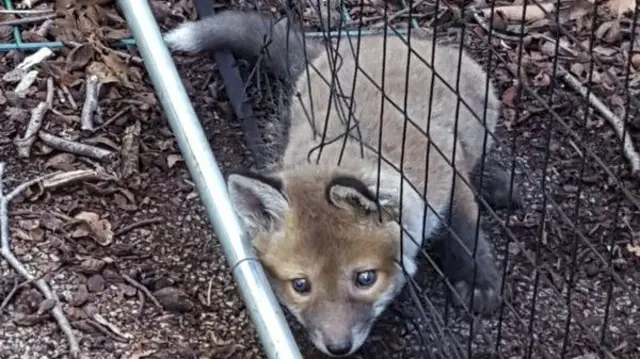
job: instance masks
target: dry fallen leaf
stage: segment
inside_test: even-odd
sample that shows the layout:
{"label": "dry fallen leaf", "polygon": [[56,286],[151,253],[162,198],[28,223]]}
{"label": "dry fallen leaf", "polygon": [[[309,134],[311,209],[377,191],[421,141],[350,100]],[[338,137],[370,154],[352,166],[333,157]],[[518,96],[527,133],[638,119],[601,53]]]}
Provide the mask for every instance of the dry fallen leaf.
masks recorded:
{"label": "dry fallen leaf", "polygon": [[50,230],[55,232],[56,231],[60,229],[64,224],[63,220],[60,219],[48,212],[41,214],[40,218],[43,227]]}
{"label": "dry fallen leaf", "polygon": [[[568,14],[566,14],[566,20],[576,20],[584,17],[592,12],[594,8],[594,4],[593,0],[579,0],[572,2],[570,6],[567,10]],[[565,16],[560,15],[564,18]]]}
{"label": "dry fallen leaf", "polygon": [[68,302],[71,306],[78,307],[79,307],[86,303],[89,298],[89,293],[86,285],[85,284],[81,284],[76,291],[71,297],[69,301]]}
{"label": "dry fallen leaf", "polygon": [[94,61],[86,69],[87,75],[96,75],[99,79],[102,84],[111,83],[119,83],[119,78],[110,70],[111,69],[102,62]]}
{"label": "dry fallen leaf", "polygon": [[72,49],[67,56],[66,60],[70,70],[72,71],[84,68],[93,58],[94,54],[93,48],[88,44],[82,44]]}
{"label": "dry fallen leaf", "polygon": [[615,14],[619,17],[633,11],[636,5],[634,0],[610,0],[607,2],[607,6],[611,11],[611,12]]}
{"label": "dry fallen leaf", "polygon": [[93,274],[99,272],[104,268],[107,263],[105,261],[98,259],[92,258],[88,258],[81,262],[79,266],[82,272],[86,274]]}
{"label": "dry fallen leaf", "polygon": [[119,57],[113,53],[109,53],[111,54],[101,56],[105,65],[110,69],[114,76],[115,76],[119,79],[121,83],[127,87],[132,87],[128,79],[127,71],[127,67],[123,61]]}
{"label": "dry fallen leaf", "polygon": [[167,156],[167,162],[168,168],[173,168],[178,161],[183,161],[183,158],[179,155],[173,154],[171,154]]}
{"label": "dry fallen leaf", "polygon": [[570,72],[579,77],[582,77],[584,72],[585,72],[585,68],[581,63],[577,62],[575,63],[573,63],[570,68]]}
{"label": "dry fallen leaf", "polygon": [[47,168],[52,168],[58,170],[70,171],[74,169],[73,163],[76,157],[75,155],[68,153],[61,153],[51,157],[45,164],[44,167]]}
{"label": "dry fallen leaf", "polygon": [[[99,244],[103,246],[109,245],[113,239],[113,233],[111,229],[111,223],[105,219],[100,219],[98,214],[91,212],[82,212],[77,215],[74,218],[85,223],[88,228],[84,227],[84,231],[77,233],[85,234],[79,237],[84,237],[93,234],[92,238]],[[82,228],[83,226],[78,227]]]}
{"label": "dry fallen leaf", "polygon": [[36,219],[33,219],[29,220],[23,220],[19,221],[19,226],[23,229],[29,231],[39,227],[40,225],[40,221]]}
{"label": "dry fallen leaf", "polygon": [[36,242],[43,242],[44,240],[45,233],[43,229],[39,228],[35,228],[29,231],[29,235],[32,240]]}
{"label": "dry fallen leaf", "polygon": [[608,21],[601,24],[598,28],[595,33],[596,38],[610,44],[616,43],[622,40],[622,35],[620,27],[620,23],[617,19],[612,21]]}
{"label": "dry fallen leaf", "polygon": [[626,247],[628,251],[638,257],[640,257],[640,245],[635,245],[628,243]]}
{"label": "dry fallen leaf", "polygon": [[118,41],[126,38],[131,37],[131,33],[129,29],[114,29],[106,28],[105,27],[104,32],[105,30],[104,39],[112,41]]}

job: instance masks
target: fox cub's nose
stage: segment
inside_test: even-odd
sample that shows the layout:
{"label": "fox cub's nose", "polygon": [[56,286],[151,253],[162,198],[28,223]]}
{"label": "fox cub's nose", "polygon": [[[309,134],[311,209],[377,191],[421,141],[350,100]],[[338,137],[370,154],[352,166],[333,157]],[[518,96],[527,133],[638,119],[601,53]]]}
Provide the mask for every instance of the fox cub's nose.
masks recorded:
{"label": "fox cub's nose", "polygon": [[343,341],[339,341],[327,343],[326,346],[329,353],[336,356],[340,356],[348,354],[351,351],[352,347],[352,342],[349,340],[345,340]]}

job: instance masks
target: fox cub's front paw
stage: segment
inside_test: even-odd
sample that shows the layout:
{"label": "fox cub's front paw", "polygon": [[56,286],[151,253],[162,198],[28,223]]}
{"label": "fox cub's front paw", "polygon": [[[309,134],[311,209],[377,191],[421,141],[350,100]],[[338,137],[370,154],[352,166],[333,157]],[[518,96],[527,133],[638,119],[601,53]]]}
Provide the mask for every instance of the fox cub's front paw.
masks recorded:
{"label": "fox cub's front paw", "polygon": [[[464,280],[454,283],[454,288],[459,295],[451,294],[456,304],[460,306],[463,304],[460,300],[464,301],[464,307],[471,309],[474,314],[489,315],[493,313],[499,307],[501,302],[500,293],[500,281],[498,280],[487,282],[477,281],[474,288],[472,282]],[[471,301],[473,298],[473,304]]]}

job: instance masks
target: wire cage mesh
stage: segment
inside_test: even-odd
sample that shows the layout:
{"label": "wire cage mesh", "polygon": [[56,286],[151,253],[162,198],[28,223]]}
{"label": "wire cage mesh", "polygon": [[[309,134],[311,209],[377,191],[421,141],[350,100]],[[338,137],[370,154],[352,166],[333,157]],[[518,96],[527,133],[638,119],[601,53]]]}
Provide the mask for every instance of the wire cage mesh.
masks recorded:
{"label": "wire cage mesh", "polygon": [[[502,103],[496,132],[489,134],[496,145],[484,150],[480,172],[500,166],[513,175],[513,196],[520,195],[520,205],[496,210],[478,195],[482,226],[497,254],[496,261],[508,294],[499,310],[486,318],[469,315],[468,310],[452,306],[445,290],[451,287],[431,250],[423,250],[416,278],[410,278],[402,293],[378,319],[369,339],[356,356],[367,358],[592,358],[640,358],[640,274],[636,271],[640,262],[640,207],[637,152],[640,124],[636,122],[638,79],[637,9],[633,3],[615,2],[630,13],[618,13],[606,4],[586,1],[466,3],[436,0],[290,2],[250,0],[227,4],[222,7],[275,13],[277,17],[299,15],[309,38],[333,38],[344,36],[352,41],[378,33],[408,38],[420,36],[468,51],[487,73],[487,81],[477,84],[477,90],[483,98],[490,80],[496,86]],[[263,170],[276,166],[283,150],[283,137],[288,131],[279,124],[282,109],[290,106],[286,86],[254,64],[238,60],[250,104],[257,115],[265,146],[255,150],[256,168]],[[0,50],[36,50],[42,46],[59,47],[61,42],[25,42],[17,28],[11,33],[11,43],[0,44]],[[307,357],[318,355],[305,340],[304,330],[293,320],[289,321],[301,333],[299,337]],[[11,0],[4,0],[6,10],[13,8]],[[133,40],[123,39],[121,45],[133,45]],[[420,89],[428,98],[429,86]]]}
{"label": "wire cage mesh", "polygon": [[[633,59],[637,52],[635,3],[620,11],[606,4],[525,1],[464,4],[442,1],[374,2],[356,1],[295,4],[244,2],[229,7],[276,13],[276,17],[302,15],[304,29],[318,31],[312,37],[324,36],[353,49],[359,38],[381,33],[391,36],[421,36],[468,51],[481,65],[498,89],[502,103],[498,125],[492,136],[496,145],[487,148],[480,166],[490,173],[503,166],[513,177],[513,198],[519,199],[507,208],[494,208],[480,198],[481,225],[494,245],[506,295],[501,308],[488,318],[467,315],[469,310],[453,307],[445,294],[450,285],[430,250],[422,251],[422,263],[415,278],[409,279],[404,291],[378,321],[368,343],[360,352],[360,357],[537,358],[638,357],[638,295],[637,252],[640,203],[638,197],[637,127],[634,123],[637,72]],[[240,62],[249,95],[256,108],[283,108],[282,85],[259,68]],[[281,149],[268,153],[274,163],[281,154]],[[477,82],[477,91],[484,97],[486,84]],[[328,23],[323,24],[308,13],[321,14]],[[429,85],[420,89],[428,103]],[[330,14],[309,10],[314,6],[323,8]],[[587,17],[573,16],[588,7]],[[351,99],[352,94],[339,93],[338,97]],[[356,65],[359,74],[367,72]],[[271,119],[282,118],[277,112]]]}

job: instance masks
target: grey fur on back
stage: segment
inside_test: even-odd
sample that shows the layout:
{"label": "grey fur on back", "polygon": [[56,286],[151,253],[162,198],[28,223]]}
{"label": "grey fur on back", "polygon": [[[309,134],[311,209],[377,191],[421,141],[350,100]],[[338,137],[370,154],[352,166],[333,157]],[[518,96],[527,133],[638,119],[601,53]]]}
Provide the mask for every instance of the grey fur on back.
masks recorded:
{"label": "grey fur on back", "polygon": [[[251,62],[256,62],[265,46],[266,38],[271,41],[266,47],[269,55],[262,58],[263,63],[274,75],[289,82],[298,94],[293,100],[282,122],[291,122],[281,170],[271,174],[281,180],[289,198],[294,197],[307,208],[327,208],[325,196],[307,196],[309,192],[322,193],[336,176],[348,176],[356,179],[378,196],[378,203],[396,217],[402,212],[401,225],[414,241],[406,241],[397,257],[412,276],[417,270],[415,259],[425,239],[434,239],[442,227],[441,218],[448,215],[461,241],[445,240],[445,271],[465,302],[474,297],[474,307],[482,312],[492,312],[498,300],[500,282],[489,243],[477,225],[478,208],[472,189],[463,182],[470,179],[473,168],[493,142],[490,135],[485,143],[486,132],[494,132],[499,114],[500,101],[486,71],[462,49],[433,43],[431,39],[412,37],[410,47],[402,37],[379,35],[341,38],[338,51],[321,51],[317,44],[308,42],[305,49],[301,32],[289,20],[275,21],[269,16],[255,12],[225,11],[211,17],[181,25],[164,37],[170,49],[194,52],[226,50]],[[243,185],[237,175],[229,184],[230,188],[240,188],[259,200],[259,211],[268,208],[276,213],[289,206],[284,198],[266,184],[254,181],[254,188]],[[343,140],[331,141],[345,133],[350,104],[356,105],[351,109],[361,133],[360,140],[348,139],[343,152]],[[240,191],[233,191],[235,203],[242,205],[247,200]],[[320,147],[324,150],[320,159],[308,154]],[[477,275],[478,286],[473,289],[475,261],[479,264]],[[257,217],[249,210],[243,218],[253,222]],[[476,260],[469,254],[477,243]],[[371,147],[361,152],[360,141]],[[330,88],[332,81],[338,81],[340,88]],[[322,202],[312,203],[308,198],[320,198]],[[316,134],[328,133],[325,141]],[[413,122],[405,131],[407,118]],[[353,47],[359,41],[360,45],[356,54]],[[450,162],[455,162],[456,175]],[[398,283],[405,283],[401,275]],[[459,96],[467,105],[458,101]],[[316,219],[320,212],[311,216]]]}
{"label": "grey fur on back", "polygon": [[184,23],[164,36],[165,42],[170,49],[195,53],[206,51],[228,50],[237,57],[255,63],[261,56],[261,63],[265,66],[279,78],[296,81],[306,67],[305,55],[309,60],[319,54],[317,43],[304,39],[298,26],[292,21],[287,18],[276,20],[271,16],[257,12],[248,12],[236,10],[226,10],[212,16],[195,21]]}

